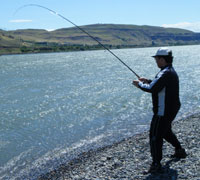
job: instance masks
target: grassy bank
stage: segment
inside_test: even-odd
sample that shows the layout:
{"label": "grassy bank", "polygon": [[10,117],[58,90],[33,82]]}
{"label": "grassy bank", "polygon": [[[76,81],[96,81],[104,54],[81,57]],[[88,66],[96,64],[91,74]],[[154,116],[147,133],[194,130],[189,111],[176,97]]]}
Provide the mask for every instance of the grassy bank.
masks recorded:
{"label": "grassy bank", "polygon": [[[200,33],[196,33],[187,30],[174,28],[167,28],[151,26],[122,25],[118,24],[94,24],[92,25],[81,26],[82,30],[83,29],[96,39],[110,49],[145,47],[170,46],[185,45],[195,45],[200,44]],[[0,30],[0,54],[14,54],[35,53],[58,52],[79,51],[103,49],[100,45],[86,34],[74,27],[72,28],[67,28],[59,29],[52,31],[48,31],[40,29],[24,29],[12,31],[8,31]]]}

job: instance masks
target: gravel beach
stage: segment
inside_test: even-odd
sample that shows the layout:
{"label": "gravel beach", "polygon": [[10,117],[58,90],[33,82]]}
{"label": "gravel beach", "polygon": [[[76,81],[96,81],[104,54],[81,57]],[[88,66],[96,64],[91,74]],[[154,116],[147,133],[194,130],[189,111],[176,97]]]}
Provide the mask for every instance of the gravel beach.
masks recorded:
{"label": "gravel beach", "polygon": [[175,152],[172,146],[166,142],[164,142],[163,151],[163,159],[162,161],[163,169],[162,173],[152,174],[148,174],[143,172],[147,171],[151,163],[148,132],[142,133],[109,146],[93,151],[83,153],[76,159],[67,164],[60,166],[60,168],[53,171],[39,178],[41,180],[51,179],[66,180],[148,180],[152,179],[161,180],[200,180],[200,114],[195,114],[186,118],[174,121],[173,126],[173,130],[182,144],[183,147],[185,148],[188,155],[185,159],[173,159],[169,157]]}

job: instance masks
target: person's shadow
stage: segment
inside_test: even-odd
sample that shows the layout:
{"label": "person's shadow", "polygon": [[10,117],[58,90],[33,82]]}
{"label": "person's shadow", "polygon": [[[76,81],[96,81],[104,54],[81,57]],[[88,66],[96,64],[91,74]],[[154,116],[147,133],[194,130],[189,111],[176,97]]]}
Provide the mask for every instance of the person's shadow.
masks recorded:
{"label": "person's shadow", "polygon": [[151,180],[158,179],[159,176],[159,180],[177,180],[178,176],[178,174],[177,170],[175,170],[171,168],[170,169],[170,165],[171,163],[179,161],[181,159],[172,159],[168,161],[167,161],[165,165],[162,168],[162,172],[160,173],[153,173],[149,175],[149,176],[144,179],[145,180]]}

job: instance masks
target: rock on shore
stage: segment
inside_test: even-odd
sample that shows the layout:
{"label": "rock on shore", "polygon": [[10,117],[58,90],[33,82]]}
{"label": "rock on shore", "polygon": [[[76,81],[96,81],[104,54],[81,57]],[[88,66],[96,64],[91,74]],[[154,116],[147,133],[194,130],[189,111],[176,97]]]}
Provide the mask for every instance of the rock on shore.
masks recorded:
{"label": "rock on shore", "polygon": [[148,133],[139,134],[107,147],[99,149],[96,151],[94,151],[83,153],[76,159],[65,165],[63,165],[58,169],[51,172],[39,178],[42,180],[48,179],[67,180],[149,180],[153,179],[158,180],[200,180],[200,114],[196,114],[187,118],[176,121],[173,124],[173,130],[182,144],[183,147],[185,148],[188,155],[185,159],[173,159],[169,156],[175,152],[172,146],[166,142],[164,142],[163,151],[163,158],[162,162],[163,168],[163,172],[158,174],[147,174],[143,173],[150,167],[151,162]]}

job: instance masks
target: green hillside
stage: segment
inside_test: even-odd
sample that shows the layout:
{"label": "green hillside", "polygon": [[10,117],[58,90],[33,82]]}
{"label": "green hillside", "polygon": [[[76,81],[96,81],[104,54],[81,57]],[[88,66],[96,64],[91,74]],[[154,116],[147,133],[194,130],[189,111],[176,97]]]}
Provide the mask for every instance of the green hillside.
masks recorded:
{"label": "green hillside", "polygon": [[[110,48],[142,47],[159,46],[181,45],[185,45],[200,44],[200,33],[195,33],[191,31],[181,29],[171,28],[166,28],[150,26],[123,25],[112,24],[96,24],[92,25],[80,26],[82,28],[93,36],[99,41]],[[28,29],[12,31],[6,31],[0,30],[0,54],[21,53],[46,52],[73,51],[77,50],[81,50],[100,49],[101,47],[94,40],[89,37],[84,33],[74,26],[73,28],[64,28],[49,32],[49,31],[38,29]]]}

